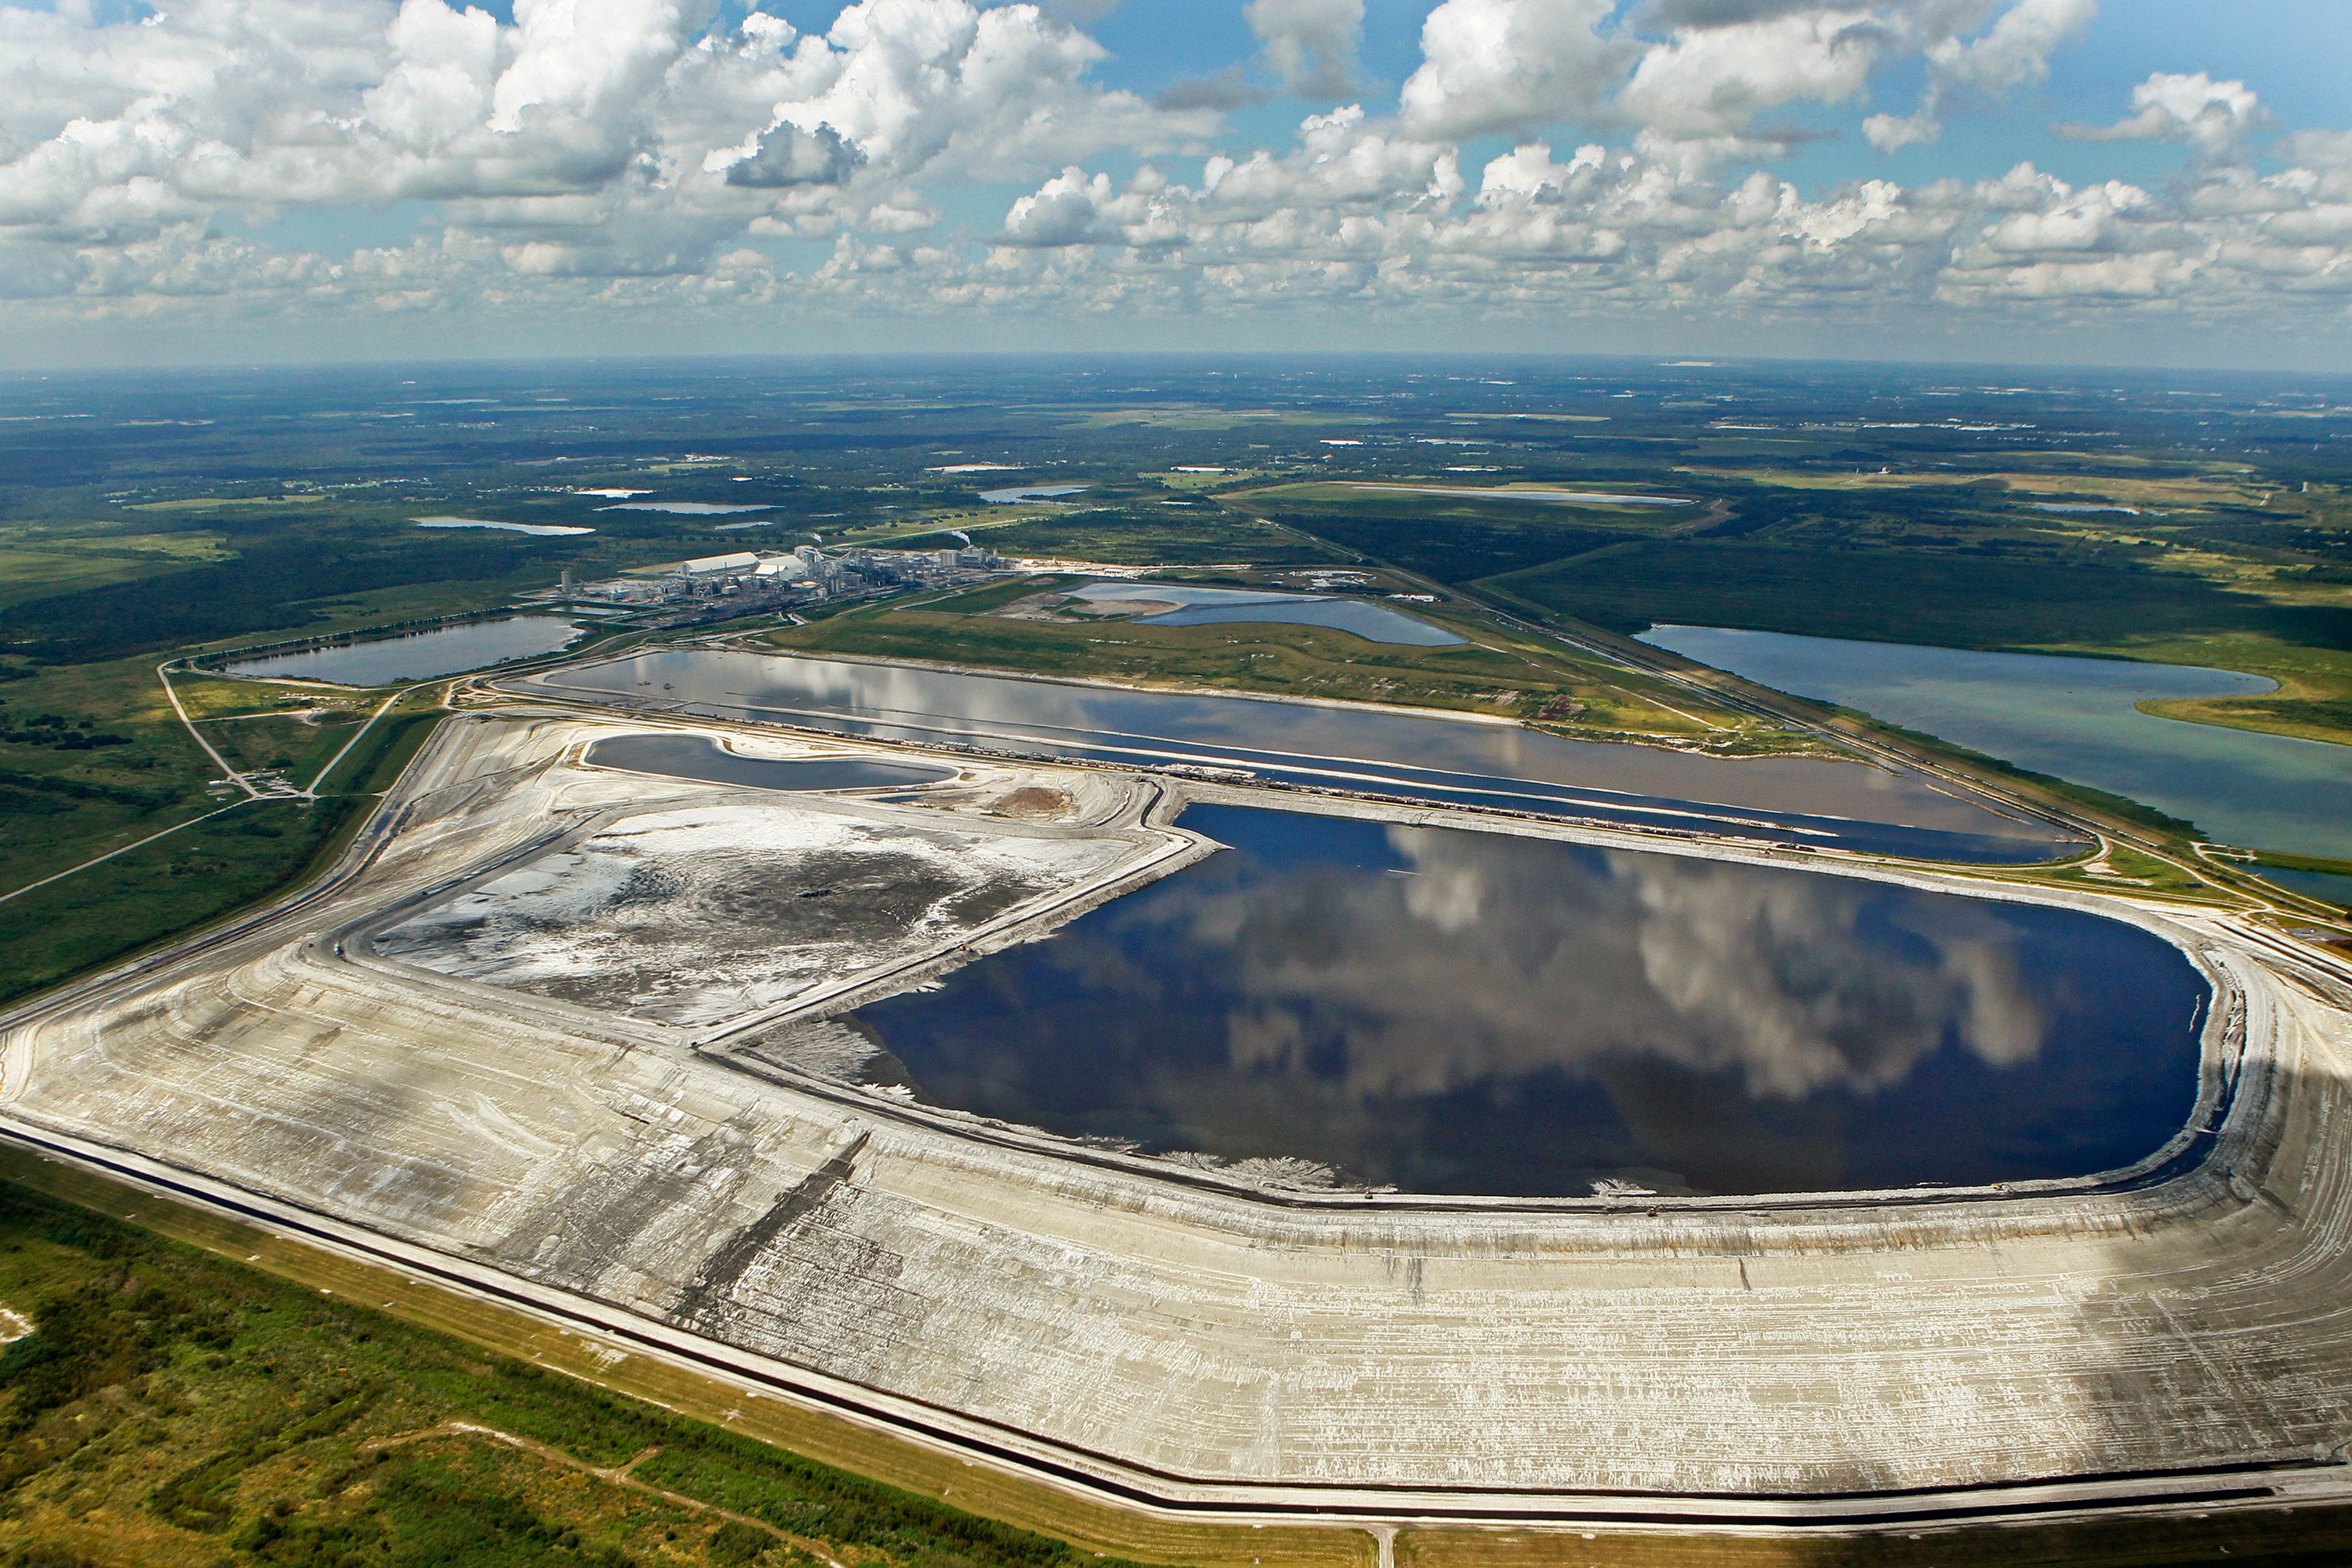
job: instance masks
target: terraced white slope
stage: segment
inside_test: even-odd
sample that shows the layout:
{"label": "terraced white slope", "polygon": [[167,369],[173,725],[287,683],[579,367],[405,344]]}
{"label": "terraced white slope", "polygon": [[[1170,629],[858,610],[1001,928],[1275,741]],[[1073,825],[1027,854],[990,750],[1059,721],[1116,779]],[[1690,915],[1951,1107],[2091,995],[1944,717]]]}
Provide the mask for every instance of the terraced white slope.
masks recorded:
{"label": "terraced white slope", "polygon": [[[2352,988],[2251,927],[2081,896],[2067,900],[2141,921],[2186,946],[2227,993],[2208,1038],[2210,1090],[2234,1089],[2211,1161],[2144,1191],[1992,1194],[1941,1202],[1444,1205],[1244,1192],[788,1073],[707,1046],[707,1020],[536,994],[363,952],[367,936],[548,858],[564,834],[610,832],[614,813],[701,845],[740,804],[740,792],[621,779],[572,763],[590,723],[470,721],[452,727],[412,776],[401,829],[374,865],[319,904],[15,1019],[0,1044],[0,1119],[33,1135],[129,1152],[563,1295],[614,1323],[662,1324],[731,1349],[742,1365],[1163,1495],[1451,1510],[1619,1492],[1752,1495],[1971,1487],[2054,1477],[2326,1458],[2352,1431]],[[1102,775],[1054,774],[1095,824],[1017,825],[969,812],[844,805],[833,819],[992,842],[970,852],[1063,879],[974,940],[1012,941],[1194,850]],[[1002,788],[1050,775],[1002,769]]]}

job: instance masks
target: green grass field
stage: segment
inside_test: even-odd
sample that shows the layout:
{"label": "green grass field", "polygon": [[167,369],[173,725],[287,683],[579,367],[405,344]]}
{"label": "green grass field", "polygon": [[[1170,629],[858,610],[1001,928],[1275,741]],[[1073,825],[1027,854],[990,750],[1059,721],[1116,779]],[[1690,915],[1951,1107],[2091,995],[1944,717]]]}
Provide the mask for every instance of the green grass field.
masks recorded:
{"label": "green grass field", "polygon": [[1526,569],[1631,539],[1645,538],[1683,519],[1621,510],[1563,506],[1541,501],[1461,497],[1359,490],[1328,482],[1276,486],[1230,493],[1224,498],[1234,509],[1265,515],[1359,553],[1454,584]]}
{"label": "green grass field", "polygon": [[173,570],[185,564],[184,561],[162,554],[96,554],[69,551],[50,551],[0,546],[0,608],[56,595],[124,583]]}
{"label": "green grass field", "polygon": [[[205,818],[213,804],[183,804],[133,817],[110,802],[83,804],[90,817],[68,841],[69,864],[104,851],[108,837],[133,840],[185,820],[194,825],[0,903],[0,1004],[28,994],[88,969],[125,957],[274,895],[322,866],[430,732],[438,710],[420,710],[386,715],[340,765],[327,795],[314,803],[277,800],[247,802]],[[351,731],[327,731],[311,742],[303,761],[320,766]],[[10,838],[37,836],[47,818],[11,815],[4,820]]]}
{"label": "green grass field", "polygon": [[[1182,507],[1146,503],[1113,510],[1024,514],[1016,521],[976,525],[971,531],[975,542],[1002,555],[1139,564],[1192,565],[1248,562],[1263,564],[1326,563],[1344,558],[1340,551],[1301,539],[1290,531],[1202,502]],[[862,541],[888,545],[890,538],[860,536]]]}

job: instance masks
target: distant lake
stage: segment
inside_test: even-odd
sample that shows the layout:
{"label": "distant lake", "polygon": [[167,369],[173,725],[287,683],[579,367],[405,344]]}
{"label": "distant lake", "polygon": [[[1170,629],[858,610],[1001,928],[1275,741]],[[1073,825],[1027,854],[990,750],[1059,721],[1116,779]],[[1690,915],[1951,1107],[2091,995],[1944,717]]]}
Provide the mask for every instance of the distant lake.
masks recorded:
{"label": "distant lake", "polygon": [[2055,858],[2073,844],[2041,824],[2018,821],[1948,793],[1919,774],[1812,759],[1721,759],[1653,747],[1575,741],[1508,723],[1252,698],[1126,689],[854,661],[714,650],[653,651],[549,672],[546,687],[578,696],[602,694],[702,716],[761,720],[916,743],[952,743],[1126,766],[1218,768],[1268,780],[1399,797],[1924,858],[2015,863]]}
{"label": "distant lake", "polygon": [[1096,583],[1074,591],[1073,596],[1086,602],[1158,602],[1178,606],[1171,610],[1135,617],[1137,624],[1177,626],[1209,624],[1259,623],[1309,625],[1344,631],[1370,641],[1401,646],[1440,647],[1464,644],[1467,639],[1442,626],[1382,604],[1357,599],[1126,581]]}
{"label": "distant lake", "polygon": [[559,651],[578,637],[583,629],[566,619],[543,616],[516,616],[465,623],[231,663],[225,667],[228,674],[259,678],[319,680],[357,687],[373,687],[461,672]]}
{"label": "distant lake", "polygon": [[1780,690],[1851,707],[2024,767],[2123,795],[2191,822],[2223,843],[2330,858],[2352,858],[2352,748],[2158,718],[2137,710],[2142,700],[2259,695],[2276,689],[2268,679],[2232,671],[2118,660],[1971,651],[1670,625],[1645,633],[1643,640]]}
{"label": "distant lake", "polygon": [[429,516],[412,519],[418,526],[432,530],[464,530],[479,529],[518,533],[538,537],[576,536],[594,533],[594,529],[572,525],[530,524],[450,516]]}
{"label": "distant lake", "polygon": [[1469,499],[1549,502],[1571,505],[1619,507],[1635,506],[1682,507],[1696,504],[1688,498],[1576,490],[1532,487],[1514,489],[1496,487],[1445,487],[1421,485],[1351,482],[1344,488],[1361,491],[1411,493]]}
{"label": "distant lake", "polygon": [[600,512],[623,511],[641,511],[691,516],[725,515],[772,510],[773,506],[765,504],[731,504],[678,501],[637,502],[632,501],[597,508]]}
{"label": "distant lake", "polygon": [[1032,501],[1045,501],[1084,491],[1091,488],[1087,483],[1010,488],[980,492],[980,500],[992,504],[1020,504]]}
{"label": "distant lake", "polygon": [[1008,949],[856,1013],[923,1100],[1069,1135],[1130,1139],[1149,1152],[1312,1161],[1351,1181],[1433,1194],[1584,1196],[1606,1180],[1671,1193],[1754,1194],[2087,1175],[2149,1156],[2180,1130],[2197,1098],[2205,984],[2178,949],[2137,928],[2078,911],[2004,903],[1797,870],[1238,807],[1192,806],[1181,820],[1230,848],[1076,920],[1049,939]]}

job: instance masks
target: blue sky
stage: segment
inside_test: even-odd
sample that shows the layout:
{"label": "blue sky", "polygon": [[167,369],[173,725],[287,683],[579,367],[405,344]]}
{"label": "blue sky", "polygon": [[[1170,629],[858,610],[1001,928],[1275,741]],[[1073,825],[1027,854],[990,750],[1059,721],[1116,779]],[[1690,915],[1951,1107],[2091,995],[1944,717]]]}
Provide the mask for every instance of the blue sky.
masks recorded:
{"label": "blue sky", "polygon": [[0,279],[13,322],[0,358],[27,364],[342,353],[1037,346],[1552,347],[1675,352],[2127,359],[2333,368],[2352,335],[2352,37],[2338,0],[1203,0],[978,6],[970,0],[193,0],[163,9],[100,1],[0,8]]}

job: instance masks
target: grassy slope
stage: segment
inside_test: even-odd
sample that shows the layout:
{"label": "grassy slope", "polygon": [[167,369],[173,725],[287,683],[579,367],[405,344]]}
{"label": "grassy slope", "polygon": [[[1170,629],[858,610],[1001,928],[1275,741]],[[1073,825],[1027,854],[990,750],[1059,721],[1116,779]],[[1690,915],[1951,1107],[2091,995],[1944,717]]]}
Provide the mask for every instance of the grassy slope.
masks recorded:
{"label": "grassy slope", "polygon": [[2143,710],[2158,716],[2337,743],[2352,743],[2352,652],[2298,645],[2270,637],[2221,634],[2201,637],[2150,639],[2114,647],[2082,650],[2125,653],[2133,658],[2236,670],[2265,676],[2280,683],[2277,692],[2262,697],[2183,700],[2144,703]]}

